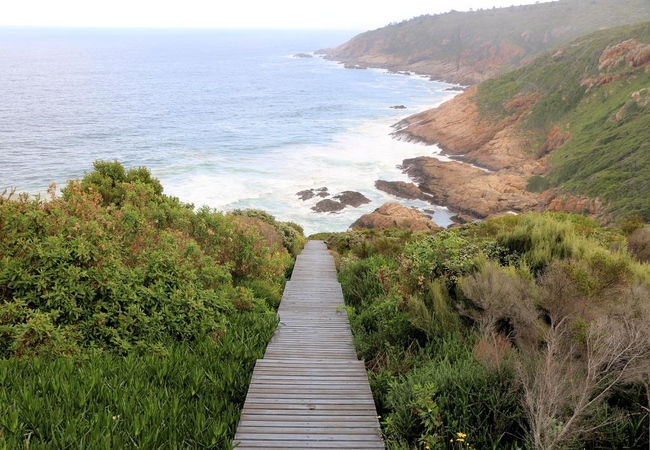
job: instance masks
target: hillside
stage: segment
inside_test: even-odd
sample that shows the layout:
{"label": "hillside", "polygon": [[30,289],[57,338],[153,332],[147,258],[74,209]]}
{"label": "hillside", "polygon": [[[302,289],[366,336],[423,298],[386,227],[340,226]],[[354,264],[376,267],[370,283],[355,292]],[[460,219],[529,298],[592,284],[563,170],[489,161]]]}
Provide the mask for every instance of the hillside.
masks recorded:
{"label": "hillside", "polygon": [[497,75],[523,66],[544,52],[597,30],[650,20],[650,3],[643,0],[560,0],[560,1],[506,8],[421,16],[406,21],[363,33],[336,48],[321,50],[326,58],[364,67],[378,67],[393,70],[406,70],[429,75],[436,79],[465,84],[475,84]]}
{"label": "hillside", "polygon": [[[597,32],[545,54],[526,67],[495,78],[470,89],[439,108],[409,117],[399,125],[398,136],[439,144],[447,154],[492,170],[488,174],[461,163],[441,164],[431,157],[405,161],[405,169],[420,182],[420,187],[444,203],[478,217],[504,212],[546,209],[595,214],[607,222],[626,215],[637,214],[646,220],[650,219],[650,202],[647,197],[650,162],[647,157],[647,146],[650,141],[650,91],[650,23]],[[441,182],[449,178],[456,182]],[[462,186],[457,191],[454,184]]]}

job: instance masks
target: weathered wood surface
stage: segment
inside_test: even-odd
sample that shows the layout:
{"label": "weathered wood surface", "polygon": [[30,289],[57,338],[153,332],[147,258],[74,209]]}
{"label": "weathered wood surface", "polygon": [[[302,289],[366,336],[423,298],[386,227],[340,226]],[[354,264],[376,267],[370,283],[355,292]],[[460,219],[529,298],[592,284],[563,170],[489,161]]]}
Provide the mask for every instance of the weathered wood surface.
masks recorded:
{"label": "weathered wood surface", "polygon": [[279,309],[280,324],[266,350],[264,358],[257,361],[233,445],[237,449],[267,448],[352,449],[383,449],[384,445],[364,365],[356,356],[340,284],[337,279],[334,261],[323,242],[311,240],[298,257],[291,279],[286,286]]}

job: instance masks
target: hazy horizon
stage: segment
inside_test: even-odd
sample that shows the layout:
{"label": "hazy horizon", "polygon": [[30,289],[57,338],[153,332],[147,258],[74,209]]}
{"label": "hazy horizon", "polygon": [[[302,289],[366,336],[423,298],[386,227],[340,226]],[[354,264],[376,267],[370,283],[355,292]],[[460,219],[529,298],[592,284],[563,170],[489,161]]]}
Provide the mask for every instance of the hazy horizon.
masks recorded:
{"label": "hazy horizon", "polygon": [[257,0],[241,1],[235,4],[215,4],[205,0],[188,0],[182,3],[177,1],[121,0],[88,2],[77,0],[63,0],[56,2],[45,0],[27,0],[6,5],[0,20],[0,28],[91,28],[174,29],[317,30],[341,30],[362,31],[378,28],[425,14],[435,14],[448,12],[452,10],[462,11],[538,3],[534,0],[466,0],[432,3],[426,0],[416,0],[403,4],[378,4],[366,0],[351,2],[343,0],[332,0],[324,7],[314,10],[313,4],[291,0],[281,0],[271,3]]}

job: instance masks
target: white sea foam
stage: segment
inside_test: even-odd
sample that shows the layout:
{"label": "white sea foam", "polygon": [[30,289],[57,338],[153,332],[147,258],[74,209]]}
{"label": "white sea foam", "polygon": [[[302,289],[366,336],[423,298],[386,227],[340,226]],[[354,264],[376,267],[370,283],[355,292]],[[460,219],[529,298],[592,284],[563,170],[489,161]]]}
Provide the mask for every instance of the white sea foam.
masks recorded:
{"label": "white sea foam", "polygon": [[[435,210],[434,221],[443,227],[450,224],[450,214],[446,208],[436,207],[422,201],[403,201],[376,189],[374,185],[376,180],[409,181],[408,176],[397,167],[404,159],[419,156],[434,156],[443,160],[447,160],[437,147],[400,141],[392,138],[390,126],[396,119],[384,119],[369,122],[359,125],[336,137],[332,143],[324,145],[293,145],[290,149],[279,148],[248,161],[250,172],[242,168],[242,161],[238,161],[239,171],[220,170],[214,175],[203,174],[190,177],[179,183],[169,179],[165,184],[169,193],[198,206],[204,204],[218,209],[259,208],[267,210],[281,220],[290,220],[301,224],[309,234],[321,231],[343,231],[361,215],[373,211],[386,201],[397,201],[408,206]],[[371,203],[355,208],[349,207],[338,213],[316,213],[311,209],[321,197],[303,201],[295,194],[300,190],[327,187],[332,195],[348,190],[360,192],[370,199]],[[254,167],[265,167],[263,172],[257,171]]]}

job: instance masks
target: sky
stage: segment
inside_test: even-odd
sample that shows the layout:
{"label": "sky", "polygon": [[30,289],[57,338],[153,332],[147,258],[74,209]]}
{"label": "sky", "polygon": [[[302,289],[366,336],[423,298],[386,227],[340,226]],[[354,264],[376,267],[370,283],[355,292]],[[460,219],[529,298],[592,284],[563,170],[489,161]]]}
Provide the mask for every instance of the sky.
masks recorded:
{"label": "sky", "polygon": [[447,12],[453,9],[459,11],[534,3],[530,0],[345,0],[330,0],[315,2],[307,0],[6,0],[0,10],[0,26],[61,27],[209,28],[278,29],[322,29],[369,30],[424,14],[433,14]]}

